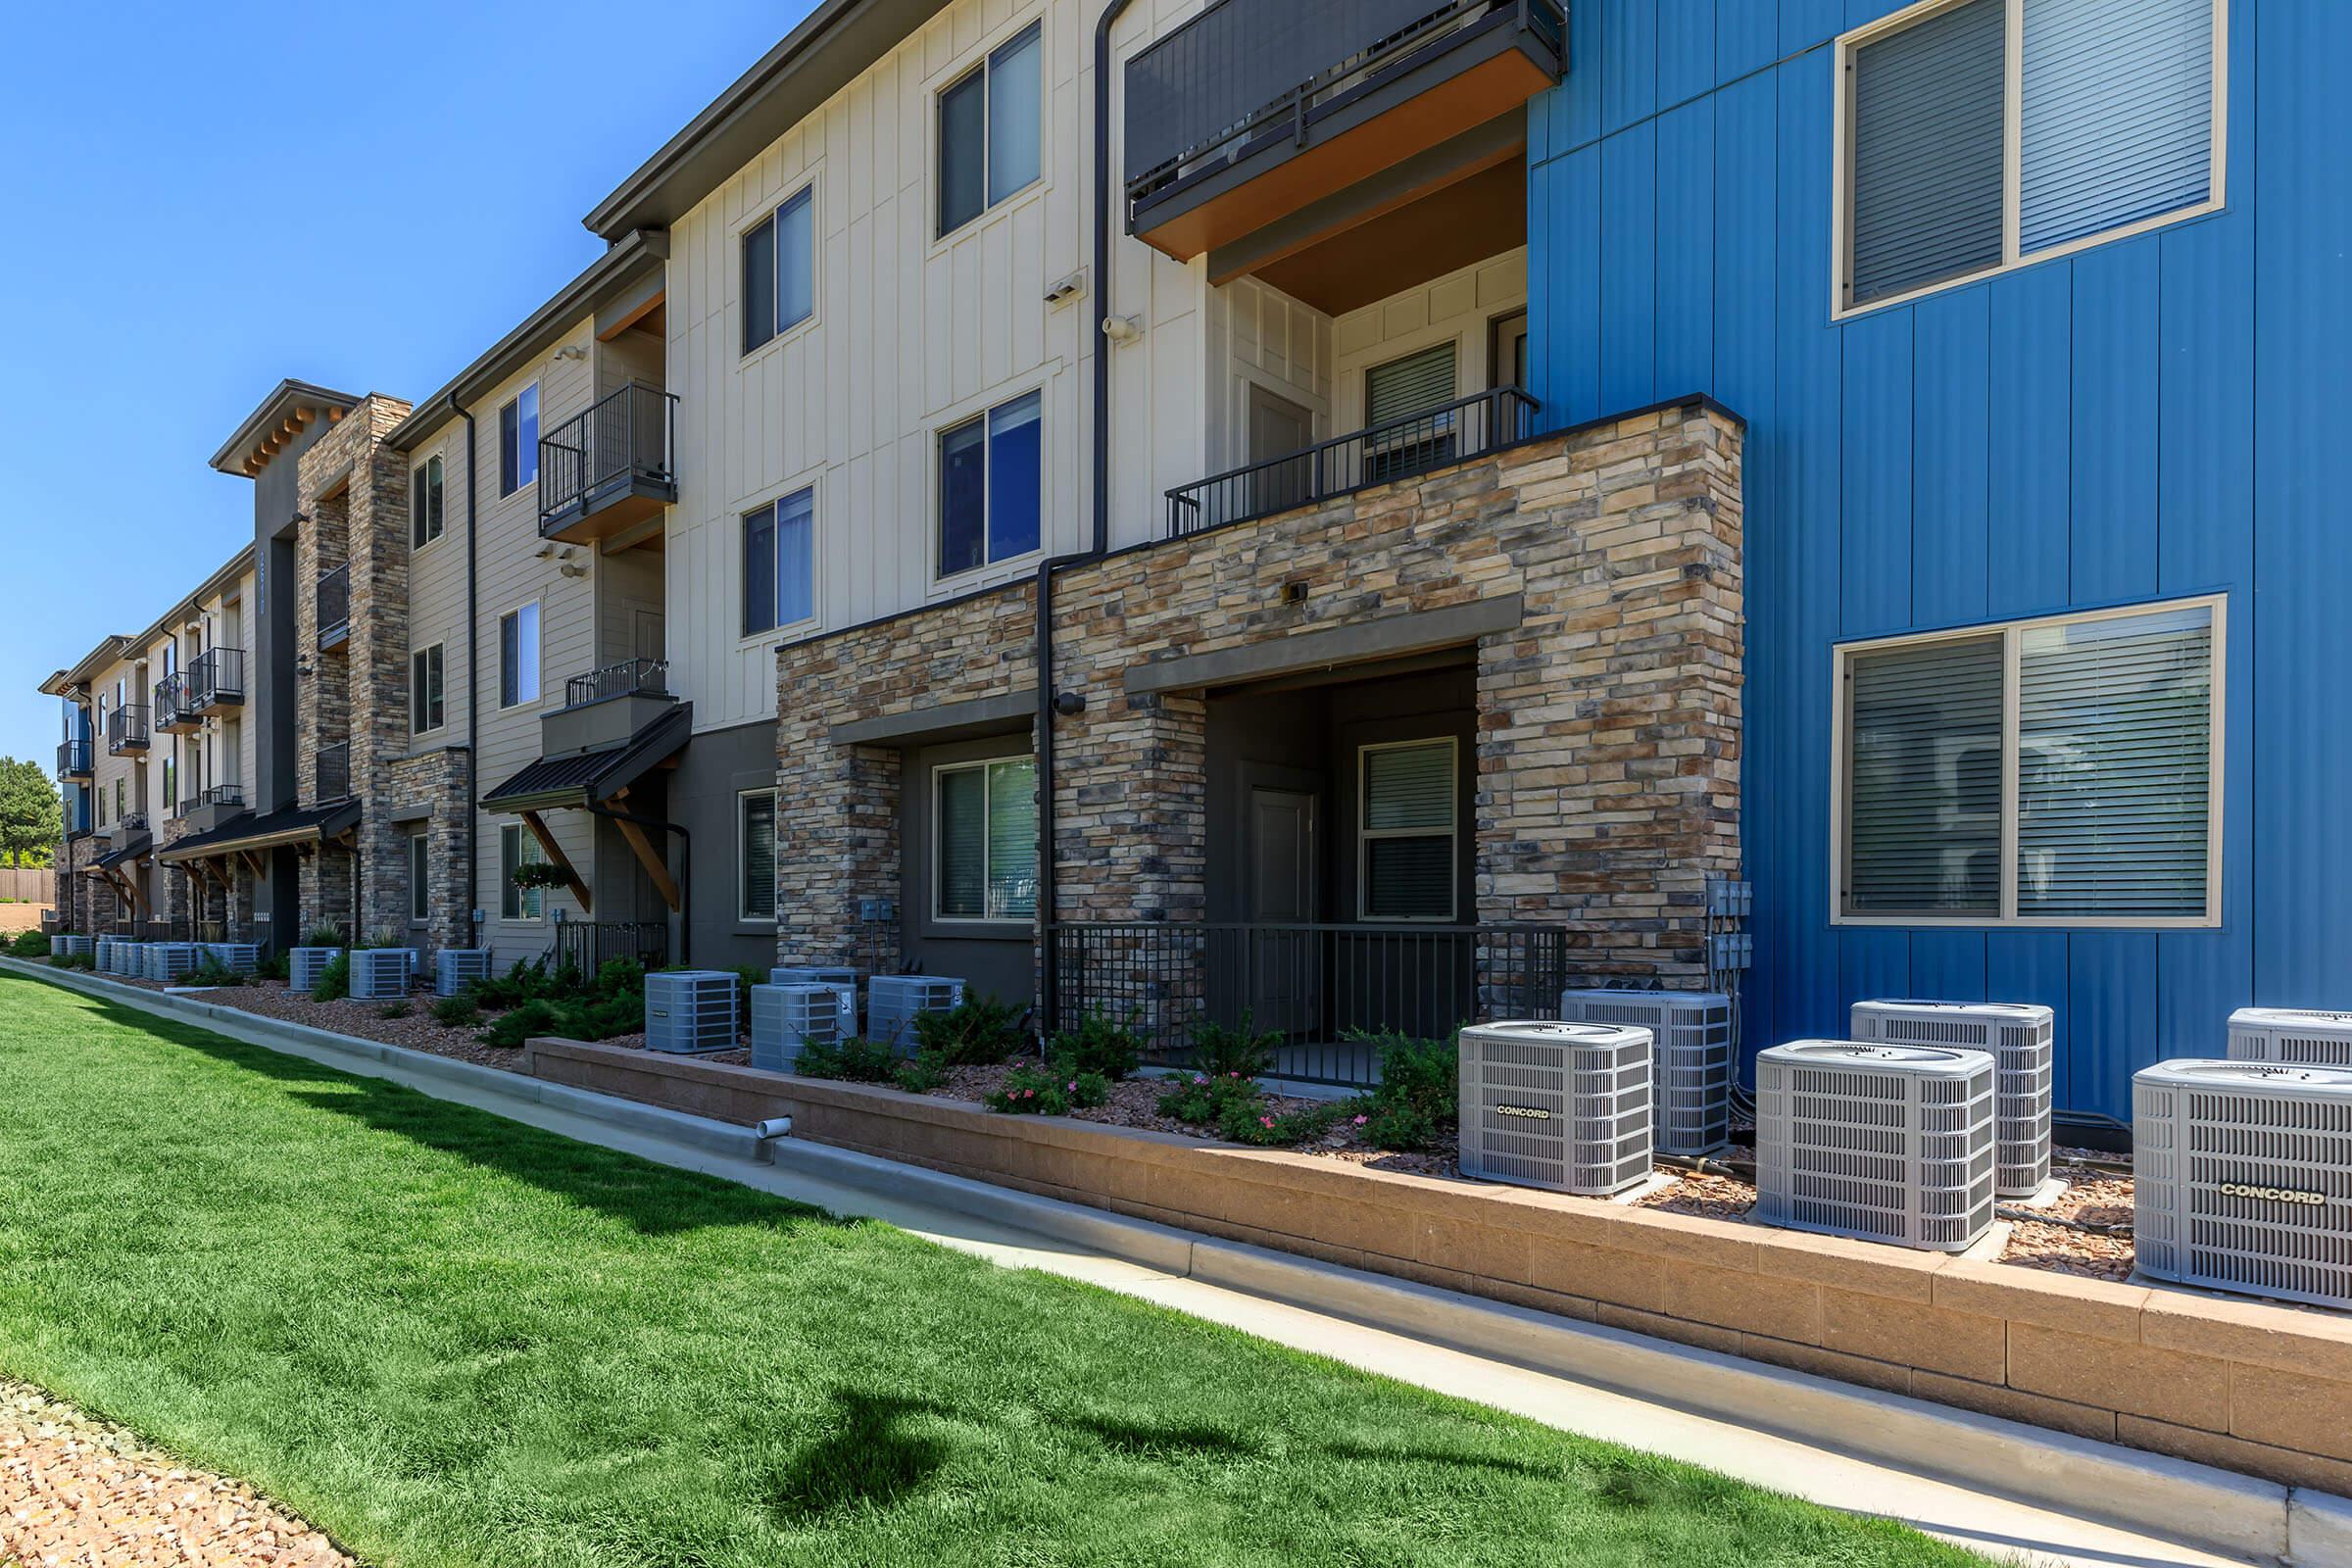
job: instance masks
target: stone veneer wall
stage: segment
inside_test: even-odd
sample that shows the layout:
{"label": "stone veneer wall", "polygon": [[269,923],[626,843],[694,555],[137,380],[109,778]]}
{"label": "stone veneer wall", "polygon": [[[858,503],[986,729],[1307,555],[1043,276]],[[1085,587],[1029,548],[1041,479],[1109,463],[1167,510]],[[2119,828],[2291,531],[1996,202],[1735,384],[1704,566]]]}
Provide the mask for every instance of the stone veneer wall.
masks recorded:
{"label": "stone veneer wall", "polygon": [[[468,808],[466,759],[462,749],[444,748],[414,757],[401,757],[387,763],[380,790],[370,801],[382,801],[382,831],[389,848],[376,852],[398,880],[400,904],[386,921],[397,924],[426,950],[474,946],[473,900],[466,876],[472,814]],[[409,923],[407,844],[420,830],[427,836],[427,925],[419,934]],[[428,814],[419,819],[411,814],[420,808]]]}
{"label": "stone veneer wall", "polygon": [[[1055,722],[1057,916],[1066,920],[1199,919],[1206,908],[1206,704],[1199,694],[1129,692],[1123,674],[1134,666],[1519,595],[1520,624],[1477,644],[1476,916],[1483,922],[1534,920],[1568,930],[1586,971],[1693,980],[1702,974],[1705,883],[1738,872],[1741,595],[1740,424],[1709,404],[1694,403],[1624,416],[1295,513],[1114,555],[1054,579],[1055,690],[1083,693],[1085,710]],[[787,960],[860,961],[871,949],[856,914],[859,897],[898,897],[898,751],[830,744],[832,726],[1034,687],[1034,588],[1024,585],[785,648],[779,656],[779,951]]]}
{"label": "stone veneer wall", "polygon": [[[397,780],[418,793],[417,770],[409,768],[408,661],[409,472],[405,459],[384,442],[412,406],[373,394],[300,456],[297,510],[311,519],[297,534],[296,627],[298,657],[315,670],[297,691],[297,798],[306,807],[318,805],[316,760],[319,750],[349,740],[351,790],[364,804],[356,853],[329,846],[305,857],[300,870],[303,924],[332,920],[356,937],[409,930],[408,827],[390,818],[413,800],[393,798]],[[316,584],[321,572],[350,565],[349,637],[335,651],[318,652]]]}

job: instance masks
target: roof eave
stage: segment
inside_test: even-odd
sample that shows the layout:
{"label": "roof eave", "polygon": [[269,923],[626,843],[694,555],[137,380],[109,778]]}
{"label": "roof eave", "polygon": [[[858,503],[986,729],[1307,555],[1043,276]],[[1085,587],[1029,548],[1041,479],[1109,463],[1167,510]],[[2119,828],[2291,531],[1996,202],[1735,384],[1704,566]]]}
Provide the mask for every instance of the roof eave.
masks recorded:
{"label": "roof eave", "polygon": [[313,406],[346,413],[363,401],[362,396],[340,392],[311,383],[290,378],[281,380],[213,456],[209,466],[236,477],[250,477],[244,462],[272,427],[284,423],[287,410]]}

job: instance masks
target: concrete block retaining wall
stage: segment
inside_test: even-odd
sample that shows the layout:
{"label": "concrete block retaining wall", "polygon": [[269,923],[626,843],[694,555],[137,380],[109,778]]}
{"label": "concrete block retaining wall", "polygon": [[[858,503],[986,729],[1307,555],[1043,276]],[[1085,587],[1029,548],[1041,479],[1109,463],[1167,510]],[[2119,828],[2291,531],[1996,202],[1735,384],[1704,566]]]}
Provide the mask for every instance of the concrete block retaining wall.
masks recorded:
{"label": "concrete block retaining wall", "polygon": [[2326,1492],[2352,1494],[2352,1318],[2314,1310],[2102,1281],[1505,1188],[1388,1172],[1324,1158],[1072,1121],[998,1115],[965,1103],[590,1044],[541,1039],[529,1047],[532,1075],[740,1124],[790,1114],[795,1136],[1258,1246],[1399,1277]]}

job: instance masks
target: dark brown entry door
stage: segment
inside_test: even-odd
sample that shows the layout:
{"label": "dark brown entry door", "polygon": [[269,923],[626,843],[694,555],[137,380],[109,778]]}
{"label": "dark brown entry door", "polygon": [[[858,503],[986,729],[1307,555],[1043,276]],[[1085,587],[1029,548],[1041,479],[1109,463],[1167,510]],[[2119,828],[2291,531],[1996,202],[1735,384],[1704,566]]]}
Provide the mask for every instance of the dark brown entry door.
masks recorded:
{"label": "dark brown entry door", "polygon": [[1317,921],[1319,874],[1315,796],[1307,793],[1260,787],[1250,790],[1250,929],[1245,937],[1249,969],[1246,992],[1254,1027],[1298,1037],[1320,1026],[1321,959],[1316,934],[1303,929]]}

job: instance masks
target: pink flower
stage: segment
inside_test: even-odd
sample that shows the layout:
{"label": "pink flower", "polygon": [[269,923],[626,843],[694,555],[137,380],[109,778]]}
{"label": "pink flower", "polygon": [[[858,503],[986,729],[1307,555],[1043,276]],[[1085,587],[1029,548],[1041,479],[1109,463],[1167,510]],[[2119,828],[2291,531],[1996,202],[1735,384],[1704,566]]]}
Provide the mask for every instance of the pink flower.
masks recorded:
{"label": "pink flower", "polygon": [[1274,1118],[1269,1115],[1259,1117],[1261,1126],[1270,1130],[1275,1126]]}
{"label": "pink flower", "polygon": [[1360,1127],[1366,1125],[1368,1121],[1368,1117],[1362,1114],[1358,1114],[1352,1118],[1353,1125]]}
{"label": "pink flower", "polygon": [[1067,1086],[1067,1092],[1074,1093],[1078,1091],[1078,1085],[1076,1081],[1071,1081]]}

